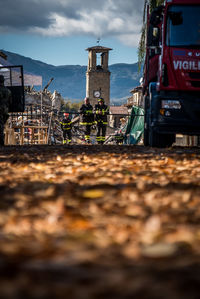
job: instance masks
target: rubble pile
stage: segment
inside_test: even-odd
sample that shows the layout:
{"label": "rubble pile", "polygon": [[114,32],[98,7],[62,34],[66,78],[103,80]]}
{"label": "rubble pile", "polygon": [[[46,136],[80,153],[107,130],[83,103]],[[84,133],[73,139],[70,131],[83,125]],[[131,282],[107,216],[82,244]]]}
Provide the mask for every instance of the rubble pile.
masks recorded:
{"label": "rubble pile", "polygon": [[59,119],[60,112],[62,100],[62,96],[56,91],[52,93],[46,89],[39,91],[35,90],[29,87],[25,89],[25,111],[22,113],[11,113],[8,121],[6,126],[5,135],[6,143],[7,145],[40,144],[55,143],[61,143],[62,139],[62,132],[60,128]]}

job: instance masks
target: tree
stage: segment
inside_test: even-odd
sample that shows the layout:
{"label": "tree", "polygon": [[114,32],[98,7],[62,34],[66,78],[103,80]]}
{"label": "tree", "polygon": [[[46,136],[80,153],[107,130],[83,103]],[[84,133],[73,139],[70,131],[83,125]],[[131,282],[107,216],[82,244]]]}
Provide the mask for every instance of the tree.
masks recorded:
{"label": "tree", "polygon": [[64,101],[62,102],[61,111],[70,112],[78,112],[80,108],[83,103],[83,101],[81,101],[77,103],[75,102],[74,104],[72,101],[68,100],[67,102]]}
{"label": "tree", "polygon": [[138,48],[138,71],[142,70],[141,69],[141,67],[144,62],[146,46],[146,31],[147,27],[146,12],[148,4],[149,6],[149,10],[151,14],[152,10],[160,5],[164,4],[164,0],[145,0],[144,3],[143,19],[143,23],[141,33],[141,35]]}

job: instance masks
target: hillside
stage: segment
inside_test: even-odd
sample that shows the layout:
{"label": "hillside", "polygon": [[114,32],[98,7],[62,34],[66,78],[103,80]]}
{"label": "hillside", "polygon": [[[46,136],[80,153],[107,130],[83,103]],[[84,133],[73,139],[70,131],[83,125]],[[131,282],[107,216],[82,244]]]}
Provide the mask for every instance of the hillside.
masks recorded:
{"label": "hillside", "polygon": [[[70,65],[56,66],[44,63],[40,61],[36,60],[13,53],[6,51],[2,50],[8,57],[8,61],[13,64],[18,65],[23,65],[25,71],[30,72],[36,75],[41,75],[43,78],[43,86],[45,86],[51,77],[55,78],[49,87],[50,92],[56,90],[61,93],[63,97],[74,99],[81,99],[85,97],[86,81],[86,74],[87,66],[74,65]],[[130,94],[130,90],[134,87],[138,85],[140,76],[137,71],[137,63],[131,64],[127,64],[122,63],[110,65],[109,69],[111,73],[111,100],[117,101],[125,97],[126,99]]]}

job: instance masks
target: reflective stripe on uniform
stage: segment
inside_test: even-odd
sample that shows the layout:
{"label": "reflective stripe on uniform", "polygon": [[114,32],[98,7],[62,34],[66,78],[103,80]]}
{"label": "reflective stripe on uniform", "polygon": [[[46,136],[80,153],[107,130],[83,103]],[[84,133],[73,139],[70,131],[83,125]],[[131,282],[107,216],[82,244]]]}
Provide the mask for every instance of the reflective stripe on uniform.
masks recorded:
{"label": "reflective stripe on uniform", "polygon": [[85,135],[85,140],[90,140],[90,135]]}
{"label": "reflective stripe on uniform", "polygon": [[60,122],[60,124],[65,125],[71,125],[72,123],[73,122],[68,122],[66,123]]}
{"label": "reflective stripe on uniform", "polygon": [[102,110],[102,113],[103,115],[108,112],[107,108],[106,110]]}
{"label": "reflective stripe on uniform", "polygon": [[108,122],[104,122],[104,121],[100,119],[101,120],[97,120],[97,125],[99,123],[104,124],[108,124]]}
{"label": "reflective stripe on uniform", "polygon": [[93,123],[89,122],[91,123],[87,122],[80,122],[80,125],[93,125]]}
{"label": "reflective stripe on uniform", "polygon": [[91,110],[87,110],[85,114],[93,114],[93,111]]}

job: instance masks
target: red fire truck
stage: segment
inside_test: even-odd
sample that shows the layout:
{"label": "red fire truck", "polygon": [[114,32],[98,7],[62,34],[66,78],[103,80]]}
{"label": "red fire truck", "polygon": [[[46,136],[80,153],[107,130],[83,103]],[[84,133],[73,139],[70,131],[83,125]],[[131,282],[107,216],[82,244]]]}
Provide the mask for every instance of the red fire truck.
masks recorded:
{"label": "red fire truck", "polygon": [[145,106],[144,129],[144,144],[155,147],[166,147],[171,145],[175,140],[175,135],[178,133],[190,135],[200,135],[200,0],[166,0],[165,5],[155,8],[149,16],[147,8],[147,34],[146,55],[144,67],[143,91]]}

